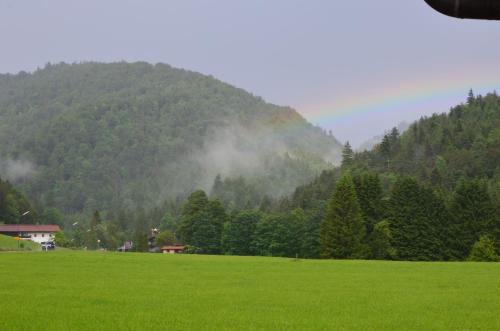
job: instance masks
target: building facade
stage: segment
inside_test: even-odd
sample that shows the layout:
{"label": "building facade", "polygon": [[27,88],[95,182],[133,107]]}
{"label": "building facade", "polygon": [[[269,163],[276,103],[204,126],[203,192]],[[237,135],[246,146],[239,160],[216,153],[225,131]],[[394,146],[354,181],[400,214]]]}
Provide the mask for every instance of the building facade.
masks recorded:
{"label": "building facade", "polygon": [[2,234],[14,237],[18,237],[22,240],[30,240],[39,243],[50,241],[53,241],[56,232],[60,231],[60,227],[57,225],[37,225],[23,224],[19,225],[11,224],[6,225],[0,225],[0,234]]}

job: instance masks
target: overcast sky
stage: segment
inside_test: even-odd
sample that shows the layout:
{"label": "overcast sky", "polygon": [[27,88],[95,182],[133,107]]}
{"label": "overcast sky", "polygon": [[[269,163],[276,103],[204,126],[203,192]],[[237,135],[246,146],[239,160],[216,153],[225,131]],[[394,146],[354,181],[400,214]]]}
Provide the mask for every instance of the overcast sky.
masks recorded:
{"label": "overcast sky", "polygon": [[311,122],[330,130],[342,141],[349,140],[355,145],[403,121],[410,121],[424,114],[447,111],[452,105],[462,101],[471,87],[482,93],[500,88],[500,22],[457,20],[437,14],[421,0],[204,0],[150,0],[87,0],[83,1],[61,0],[0,0],[0,72],[32,71],[48,62],[109,61],[136,61],[161,62],[211,75],[256,94],[273,103],[292,106]]}

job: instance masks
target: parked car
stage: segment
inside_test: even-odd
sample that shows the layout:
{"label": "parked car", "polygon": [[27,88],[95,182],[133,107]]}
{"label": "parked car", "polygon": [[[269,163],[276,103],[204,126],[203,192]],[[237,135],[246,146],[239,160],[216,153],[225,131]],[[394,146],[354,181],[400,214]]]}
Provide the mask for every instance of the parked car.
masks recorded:
{"label": "parked car", "polygon": [[42,242],[41,245],[42,250],[51,250],[55,249],[55,243],[53,242]]}

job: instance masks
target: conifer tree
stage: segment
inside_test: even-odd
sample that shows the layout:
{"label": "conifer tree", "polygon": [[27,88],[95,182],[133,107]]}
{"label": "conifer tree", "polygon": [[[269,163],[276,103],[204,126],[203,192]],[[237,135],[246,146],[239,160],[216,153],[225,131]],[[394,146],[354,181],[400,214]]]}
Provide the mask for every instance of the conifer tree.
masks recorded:
{"label": "conifer tree", "polygon": [[207,196],[204,191],[200,190],[192,193],[189,197],[182,211],[181,222],[178,230],[178,234],[181,240],[186,244],[195,247],[195,251],[206,254],[217,254],[221,253],[222,247],[222,230],[227,218],[224,208],[218,200],[209,201]]}
{"label": "conifer tree", "polygon": [[393,188],[390,199],[390,212],[389,216],[390,228],[392,236],[392,245],[395,250],[396,257],[403,260],[439,260],[447,258],[447,253],[444,247],[449,217],[443,201],[429,188],[423,186],[417,182],[414,178],[408,177],[398,179]]}
{"label": "conifer tree", "polygon": [[285,236],[286,244],[286,250],[285,254],[289,257],[293,257],[297,256],[302,257],[304,256],[304,252],[302,251],[304,240],[305,233],[306,229],[306,215],[302,209],[295,209],[290,211],[285,214],[286,224],[286,238]]}
{"label": "conifer tree", "polygon": [[353,163],[354,153],[348,140],[344,146],[342,153],[342,168],[349,168]]}
{"label": "conifer tree", "polygon": [[[458,185],[453,197],[451,205],[451,211],[453,218],[452,231],[454,235],[450,246],[452,247],[457,258],[462,259],[467,257],[474,243],[479,239],[481,235],[488,235],[495,236],[500,226],[500,220],[496,216],[494,203],[489,195],[486,186],[477,181],[470,181],[462,180]],[[493,239],[498,240],[498,238]]]}
{"label": "conifer tree", "polygon": [[320,258],[321,249],[320,234],[320,229],[322,221],[325,217],[326,201],[321,201],[315,200],[311,202],[310,208],[305,210],[306,216],[306,220],[304,233],[304,237],[302,245],[302,256],[306,258]]}
{"label": "conifer tree", "polygon": [[379,146],[380,151],[385,160],[389,159],[391,151],[391,143],[389,135],[385,134],[382,140],[382,141]]}
{"label": "conifer tree", "polygon": [[473,104],[475,100],[475,96],[473,91],[474,90],[470,89],[468,94],[467,103],[468,105],[472,105]]}
{"label": "conifer tree", "polygon": [[211,192],[211,196],[220,197],[223,190],[223,184],[222,179],[220,174],[217,174],[214,180],[214,181]]}
{"label": "conifer tree", "polygon": [[137,252],[148,252],[148,233],[149,231],[144,210],[140,208],[136,215],[134,220],[135,226],[133,234],[133,250]]}
{"label": "conifer tree", "polygon": [[208,198],[203,190],[199,190],[192,193],[188,198],[186,203],[184,204],[181,216],[181,220],[178,231],[179,238],[186,244],[191,244],[193,240],[193,235],[194,231],[195,223],[199,218],[208,216],[204,214],[208,204]]}
{"label": "conifer tree", "polygon": [[208,222],[207,231],[201,233],[203,239],[206,245],[201,245],[204,251],[209,254],[218,254],[222,253],[222,233],[224,225],[228,220],[228,217],[222,204],[219,200],[215,199],[210,201],[207,206]]}
{"label": "conifer tree", "polygon": [[383,208],[382,207],[382,189],[378,175],[370,172],[365,172],[360,175],[352,177],[355,186],[356,194],[362,211],[363,219],[368,235],[372,232],[374,225],[382,219]]}
{"label": "conifer tree", "polygon": [[364,252],[362,241],[365,235],[365,229],[362,220],[362,215],[361,211],[352,180],[350,175],[345,175],[338,181],[336,189],[329,202],[324,220],[322,222],[320,231],[321,251],[322,258],[359,258],[363,256]]}
{"label": "conifer tree", "polygon": [[81,226],[78,223],[74,228],[74,230],[72,235],[71,246],[77,248],[84,246],[84,240]]}
{"label": "conifer tree", "polygon": [[388,221],[384,220],[375,224],[373,230],[369,236],[370,258],[373,259],[387,259],[392,258],[394,254],[393,250],[391,246],[391,240],[392,236],[390,230],[390,226]]}

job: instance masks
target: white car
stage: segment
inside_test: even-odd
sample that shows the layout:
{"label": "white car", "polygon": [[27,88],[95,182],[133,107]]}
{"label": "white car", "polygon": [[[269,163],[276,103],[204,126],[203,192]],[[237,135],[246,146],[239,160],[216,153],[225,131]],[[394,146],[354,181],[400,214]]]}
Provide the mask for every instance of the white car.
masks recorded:
{"label": "white car", "polygon": [[51,250],[55,249],[55,245],[54,242],[42,242],[41,245],[42,250]]}

